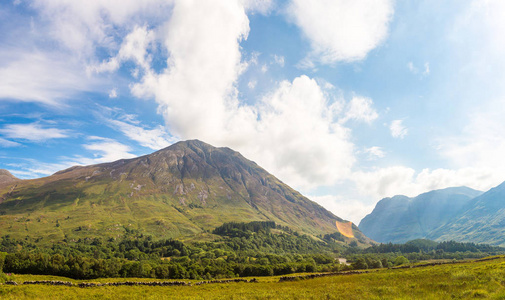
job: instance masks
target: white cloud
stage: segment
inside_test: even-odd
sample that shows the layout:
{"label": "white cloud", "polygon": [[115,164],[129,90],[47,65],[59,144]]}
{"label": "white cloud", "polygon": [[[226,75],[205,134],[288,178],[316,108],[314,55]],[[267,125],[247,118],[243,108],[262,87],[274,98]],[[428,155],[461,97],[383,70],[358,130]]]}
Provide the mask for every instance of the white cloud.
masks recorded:
{"label": "white cloud", "polygon": [[375,146],[372,147],[364,149],[364,153],[368,154],[368,160],[374,160],[378,158],[382,158],[386,155],[384,151],[381,147]]}
{"label": "white cloud", "polygon": [[281,178],[289,184],[299,188],[310,188],[321,185],[329,185],[344,178],[348,175],[355,160],[353,153],[354,147],[350,140],[350,130],[334,120],[335,116],[327,95],[315,81],[305,76],[300,76],[292,82],[283,81],[275,92],[263,98],[263,105],[259,109],[259,121],[249,120],[251,129],[245,137],[253,136],[252,143],[243,139],[239,149]]}
{"label": "white cloud", "polygon": [[355,172],[352,176],[358,190],[361,194],[373,196],[378,200],[381,198],[398,194],[407,193],[410,195],[411,193],[418,194],[419,189],[415,188],[413,181],[415,170],[402,166],[395,166],[391,167],[382,168],[372,171],[367,172],[361,171]]}
{"label": "white cloud", "polygon": [[170,137],[163,126],[158,126],[153,129],[146,129],[140,126],[117,120],[108,119],[107,121],[110,126],[122,132],[126,136],[132,140],[138,142],[141,146],[149,148],[155,150],[159,150],[173,144],[176,140]]}
{"label": "white cloud", "polygon": [[[132,86],[132,92],[139,97],[153,97],[159,105],[159,111],[163,113],[170,135],[183,139],[198,138],[217,146],[228,146],[239,151],[291,185],[300,188],[308,188],[333,183],[347,176],[355,160],[353,153],[354,146],[350,140],[350,131],[339,122],[338,103],[332,103],[331,90],[324,89],[314,80],[306,76],[297,77],[292,82],[282,81],[275,90],[263,97],[261,102],[253,106],[241,104],[237,98],[236,83],[246,64],[254,63],[254,55],[250,62],[242,62],[239,42],[247,37],[249,31],[248,20],[243,8],[235,2],[223,1],[208,1],[200,3],[182,1],[175,3],[171,20],[166,25],[162,43],[170,54],[166,68],[160,72],[147,70],[139,83]],[[356,97],[350,101],[347,118],[369,122],[377,117],[368,98]]]}
{"label": "white cloud", "polygon": [[131,153],[130,154],[131,148],[128,146],[120,143],[114,140],[106,138],[93,136],[88,138],[91,142],[82,146],[86,149],[94,152],[94,158],[77,157],[73,160],[79,164],[86,165],[111,162],[121,159],[133,158],[137,156]]}
{"label": "white cloud", "polygon": [[350,120],[361,121],[365,122],[369,124],[376,119],[377,119],[378,115],[376,111],[372,108],[373,102],[370,98],[354,96],[351,100],[347,105],[345,115],[340,120],[341,123],[344,123]]}
{"label": "white cloud", "polygon": [[8,140],[0,137],[0,146],[3,147],[14,147],[21,146],[21,144],[11,141]]}
{"label": "white cloud", "polygon": [[150,71],[143,77],[141,82],[132,87],[132,92],[139,97],[145,97],[154,96],[169,126],[170,132],[174,135],[182,137],[194,137],[200,132],[219,132],[226,121],[226,108],[238,105],[237,101],[228,95],[236,94],[234,83],[241,71],[241,55],[239,47],[239,41],[246,37],[249,31],[248,19],[243,8],[235,1],[207,1],[196,3],[189,1],[179,1],[174,6],[172,16],[167,24],[163,43],[170,53],[167,64],[169,67],[159,74]]}
{"label": "white cloud", "polygon": [[363,171],[354,172],[351,178],[356,186],[356,192],[360,194],[364,197],[371,197],[373,201],[377,201],[385,197],[391,197],[395,195],[404,195],[412,197],[428,191],[450,187],[465,186],[479,190],[486,191],[502,182],[503,178],[496,176],[496,172],[490,168],[482,168],[470,167],[451,169],[424,169],[418,172],[411,168],[403,166],[394,166],[392,167],[378,168],[369,172]]}
{"label": "white cloud", "polygon": [[390,125],[389,127],[392,137],[397,138],[403,139],[408,133],[408,129],[403,125],[403,120],[393,120]]}
{"label": "white cloud", "polygon": [[322,196],[308,196],[308,198],[316,202],[324,207],[338,216],[351,221],[357,226],[362,218],[373,210],[375,204],[365,204],[361,201],[357,200],[352,200],[340,196],[330,195],[324,195]]}
{"label": "white cloud", "polygon": [[418,69],[414,66],[413,62],[408,62],[407,65],[407,67],[411,73],[416,74],[418,73]]}
{"label": "white cloud", "polygon": [[9,124],[0,129],[0,133],[8,138],[15,139],[21,139],[30,141],[35,142],[40,142],[45,141],[50,139],[65,138],[69,137],[67,129],[65,130],[54,128],[46,128],[41,125],[37,123],[33,123],[29,124]]}
{"label": "white cloud", "polygon": [[54,54],[46,52],[28,51],[26,49],[4,48],[0,53],[0,79],[0,101],[5,100],[16,100],[23,101],[38,102],[49,105],[58,105],[61,100],[67,100],[79,92],[86,91],[99,87],[99,83],[93,79],[87,78],[82,65],[71,56],[64,53]]}
{"label": "white cloud", "polygon": [[430,66],[429,62],[427,62],[424,64],[424,68],[423,75],[425,75],[425,76],[430,74]]}
{"label": "white cloud", "polygon": [[112,88],[114,89],[110,90],[109,94],[109,98],[117,98],[118,94],[117,96],[117,90],[116,88]]}
{"label": "white cloud", "polygon": [[57,0],[48,1],[42,0],[35,0],[33,4],[34,8],[39,10],[41,24],[47,24],[45,31],[63,47],[80,56],[88,58],[94,56],[95,46],[110,48],[116,48],[117,27],[128,27],[134,24],[141,24],[148,19],[151,24],[155,24],[161,22],[169,11],[173,1],[154,0],[138,1],[134,0],[108,1],[92,0],[84,2],[77,1]]}
{"label": "white cloud", "polygon": [[256,80],[252,80],[248,82],[248,88],[252,90],[256,87],[257,83],[257,81]]}
{"label": "white cloud", "polygon": [[35,178],[43,176],[48,176],[60,171],[76,165],[90,165],[102,163],[106,163],[122,159],[133,158],[137,156],[131,153],[131,148],[112,139],[94,136],[88,137],[89,143],[82,145],[86,150],[90,151],[93,157],[80,156],[66,157],[60,157],[60,161],[56,163],[48,163],[32,159],[24,159],[23,162],[12,166],[11,173],[22,178]]}
{"label": "white cloud", "polygon": [[262,64],[261,71],[262,73],[266,73],[268,71],[268,67],[265,63],[263,66]]}
{"label": "white cloud", "polygon": [[285,59],[284,56],[279,55],[278,57],[278,55],[274,55],[274,62],[280,66],[280,67],[284,67],[285,63]]}
{"label": "white cloud", "polygon": [[[407,65],[407,67],[412,74],[419,74],[419,69],[415,66],[413,62],[408,62]],[[430,66],[429,62],[425,62],[423,66],[423,70],[421,74],[423,78],[425,76],[426,76],[430,74]]]}
{"label": "white cloud", "polygon": [[242,0],[245,10],[249,13],[253,13],[258,12],[258,13],[266,15],[266,14],[270,13],[274,6],[274,4],[272,0]]}
{"label": "white cloud", "polygon": [[[35,15],[17,21],[19,25],[4,33],[5,37],[0,43],[0,100],[36,102],[59,107],[67,100],[82,92],[101,90],[108,79],[87,76],[86,65],[96,60],[96,49],[99,47],[108,51],[116,49],[122,32],[131,30],[130,39],[125,39],[120,56],[123,59],[138,60],[139,64],[146,63],[147,56],[142,62],[141,56],[142,40],[137,36],[142,34],[142,28],[134,24],[144,24],[148,19],[150,24],[160,23],[170,13],[171,1],[155,0],[138,1],[134,0],[116,1],[106,1],[92,0],[84,2],[61,0],[33,0],[29,9],[36,11]],[[147,34],[146,40],[151,37]]]}
{"label": "white cloud", "polygon": [[352,61],[364,59],[367,54],[384,40],[387,34],[389,22],[393,14],[393,3],[389,0],[379,0],[375,1],[359,0],[350,1],[342,0],[315,0],[311,1],[299,0],[291,0],[288,9],[288,14],[311,42],[313,51],[312,56],[322,63],[326,64],[338,61]]}
{"label": "white cloud", "polygon": [[148,50],[154,41],[154,32],[150,30],[145,26],[142,27],[136,26],[124,39],[117,55],[104,62],[97,66],[91,66],[87,69],[98,73],[103,72],[110,72],[115,71],[119,68],[121,63],[130,60],[134,62],[144,70],[149,70],[152,57],[148,54]]}

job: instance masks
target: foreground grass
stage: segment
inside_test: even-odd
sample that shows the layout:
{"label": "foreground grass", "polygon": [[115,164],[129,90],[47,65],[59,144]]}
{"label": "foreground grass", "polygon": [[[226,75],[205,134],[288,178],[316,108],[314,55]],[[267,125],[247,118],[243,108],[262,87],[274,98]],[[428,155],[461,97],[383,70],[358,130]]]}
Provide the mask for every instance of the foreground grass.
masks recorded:
{"label": "foreground grass", "polygon": [[[131,286],[83,288],[75,287],[37,285],[0,286],[0,299],[7,299],[144,299],[452,299],[488,298],[493,299],[505,299],[505,256],[500,259],[431,266],[416,268],[388,270],[380,270],[365,274],[326,277],[288,282],[278,282],[278,277],[259,278],[259,283],[242,283],[212,284],[195,286],[152,287],[144,286]],[[26,280],[57,280],[81,282],[60,277],[17,275],[15,280],[20,283]],[[92,280],[98,282],[120,281],[121,279]]]}

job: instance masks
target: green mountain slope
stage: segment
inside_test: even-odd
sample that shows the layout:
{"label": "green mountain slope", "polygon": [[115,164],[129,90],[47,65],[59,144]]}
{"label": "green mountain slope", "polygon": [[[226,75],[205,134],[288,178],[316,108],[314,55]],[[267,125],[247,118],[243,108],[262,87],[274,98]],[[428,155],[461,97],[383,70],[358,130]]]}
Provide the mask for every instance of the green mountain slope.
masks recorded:
{"label": "green mountain slope", "polygon": [[[161,238],[191,236],[209,231],[225,222],[274,221],[278,224],[312,235],[336,232],[335,221],[343,220],[311,201],[280,181],[253,162],[246,159],[238,153],[228,148],[217,148],[196,140],[178,143],[149,155],[137,158],[92,166],[74,167],[58,172],[51,176],[32,180],[15,180],[0,185],[0,232],[19,238],[28,236],[49,241],[65,239],[70,241],[93,236],[120,237],[128,230],[135,230]],[[363,241],[370,241],[355,227],[355,235]]]}
{"label": "green mountain slope", "polygon": [[501,246],[505,246],[505,183],[502,184],[471,200],[461,212],[444,225],[430,233],[427,237],[431,239],[442,240],[450,240],[480,243],[484,243]]}
{"label": "green mountain slope", "polygon": [[428,192],[413,198],[402,196],[395,196],[391,198],[385,198],[378,202],[374,210],[361,221],[359,225],[360,230],[365,234],[376,241],[384,243],[392,242],[395,243],[404,243],[410,240],[418,239],[427,237],[433,230],[445,224],[460,213],[463,208],[475,197],[483,193],[466,187],[458,187],[456,188],[450,188]]}

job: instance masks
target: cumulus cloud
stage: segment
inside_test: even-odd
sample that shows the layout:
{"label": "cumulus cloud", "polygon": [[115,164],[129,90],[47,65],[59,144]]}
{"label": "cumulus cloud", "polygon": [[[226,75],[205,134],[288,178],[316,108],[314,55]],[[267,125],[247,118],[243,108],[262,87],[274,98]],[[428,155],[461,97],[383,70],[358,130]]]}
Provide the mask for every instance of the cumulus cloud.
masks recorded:
{"label": "cumulus cloud", "polygon": [[234,82],[242,70],[239,43],[249,33],[249,23],[243,7],[238,2],[222,1],[205,1],[197,4],[190,1],[180,1],[175,4],[171,18],[166,25],[166,32],[163,43],[170,53],[167,63],[169,67],[160,74],[150,71],[142,79],[140,83],[133,86],[132,91],[137,97],[146,97],[153,96],[160,105],[160,110],[168,122],[170,133],[182,137],[195,136],[202,131],[218,132],[222,129],[226,120],[225,114],[227,107],[238,106],[238,102],[231,96],[236,93]]}
{"label": "cumulus cloud", "polygon": [[[283,81],[275,92],[265,97],[259,112],[260,117],[258,122],[253,121],[250,126],[255,141],[261,141],[256,147],[244,141],[241,147],[262,165],[293,185],[302,188],[308,188],[320,185],[328,185],[344,178],[348,175],[355,159],[353,154],[354,146],[350,140],[350,131],[335,120],[335,116],[326,93],[315,80],[302,75],[291,82]],[[251,146],[255,152],[246,150]]]}
{"label": "cumulus cloud", "polygon": [[[335,100],[331,89],[306,76],[300,76],[291,81],[283,81],[272,91],[264,96],[260,102],[254,105],[245,105],[238,100],[236,84],[246,65],[254,63],[254,55],[250,62],[243,62],[239,42],[246,39],[249,31],[249,22],[243,6],[236,2],[222,1],[208,1],[196,4],[189,1],[175,2],[171,18],[165,26],[165,32],[160,36],[161,42],[170,54],[166,68],[158,72],[147,70],[138,83],[131,86],[132,93],[138,97],[152,97],[159,105],[159,111],[163,114],[170,134],[181,139],[199,138],[217,146],[228,146],[238,150],[247,157],[254,160],[271,172],[293,186],[310,189],[316,186],[331,184],[348,176],[355,161],[353,144],[350,140],[350,129],[342,125],[348,120],[371,122],[378,117],[371,99],[358,96],[353,97],[347,104]],[[278,55],[276,62],[280,64],[284,61]],[[339,109],[345,105],[345,110]]]}
{"label": "cumulus cloud", "polygon": [[370,51],[378,46],[386,38],[389,23],[394,11],[392,0],[369,1],[363,0],[348,1],[342,0],[317,0],[312,1],[298,0],[291,0],[288,6],[288,14],[295,24],[300,28],[312,45],[312,57],[324,64],[333,63],[339,61],[354,61],[363,59]]}
{"label": "cumulus cloud", "polygon": [[403,125],[403,120],[393,120],[390,125],[389,127],[392,137],[397,138],[403,139],[408,133],[408,129]]}
{"label": "cumulus cloud", "polygon": [[117,55],[96,66],[89,66],[87,71],[93,71],[98,73],[103,72],[110,72],[115,71],[119,68],[121,63],[127,61],[131,60],[144,70],[148,70],[152,59],[148,51],[154,41],[154,32],[151,30],[147,30],[147,26],[140,27],[136,26],[124,39]]}
{"label": "cumulus cloud", "polygon": [[362,218],[373,210],[375,204],[366,204],[359,200],[351,200],[347,198],[341,196],[333,195],[325,195],[321,196],[307,196],[312,200],[316,202],[332,212],[336,215],[344,218],[353,222],[357,226]]}
{"label": "cumulus cloud", "polygon": [[401,166],[392,166],[394,167],[378,168],[369,172],[363,171],[353,172],[352,179],[356,186],[356,191],[362,195],[370,197],[376,201],[385,197],[391,197],[395,195],[404,195],[412,197],[428,191],[450,187],[467,186],[479,190],[485,191],[497,185],[503,181],[493,169],[484,167],[469,167],[450,169],[443,168],[433,169],[424,169],[418,172],[412,168]]}
{"label": "cumulus cloud", "polygon": [[67,129],[65,130],[54,128],[50,128],[44,127],[37,123],[33,123],[29,124],[8,124],[0,129],[0,134],[3,134],[5,137],[13,139],[20,139],[35,142],[42,142],[47,140],[61,138],[65,138],[69,137]]}
{"label": "cumulus cloud", "polygon": [[242,2],[246,11],[250,13],[254,13],[258,12],[258,13],[266,15],[267,14],[274,8],[274,2],[271,0],[242,0]]}

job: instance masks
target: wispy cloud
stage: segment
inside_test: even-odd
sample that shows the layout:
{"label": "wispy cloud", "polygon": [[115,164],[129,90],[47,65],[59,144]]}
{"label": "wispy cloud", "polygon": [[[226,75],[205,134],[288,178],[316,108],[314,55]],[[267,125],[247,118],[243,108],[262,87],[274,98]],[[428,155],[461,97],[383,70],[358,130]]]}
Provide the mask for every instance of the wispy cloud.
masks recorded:
{"label": "wispy cloud", "polygon": [[0,134],[1,134],[8,138],[14,139],[18,139],[27,140],[33,142],[40,142],[52,139],[65,138],[69,137],[69,131],[56,128],[50,128],[44,127],[37,123],[32,123],[30,124],[9,124],[0,129]]}
{"label": "wispy cloud", "polygon": [[275,63],[281,67],[284,67],[285,63],[285,59],[284,56],[280,55],[274,55],[274,63]]}
{"label": "wispy cloud", "polygon": [[84,144],[83,147],[88,150],[93,152],[94,158],[77,157],[73,160],[80,164],[86,165],[100,163],[110,162],[115,161],[120,159],[133,158],[137,156],[129,152],[133,150],[128,146],[123,144],[112,139],[94,136],[88,137],[91,143]]}
{"label": "wispy cloud", "polygon": [[407,65],[408,70],[413,74],[419,74],[423,77],[429,75],[430,73],[430,64],[429,62],[425,62],[423,66],[423,70],[421,72],[418,67],[415,66],[413,62],[408,62]]}
{"label": "wispy cloud", "polygon": [[14,147],[21,146],[21,144],[11,141],[8,140],[0,137],[0,146],[5,147]]}
{"label": "wispy cloud", "polygon": [[37,102],[48,105],[61,107],[64,102],[78,93],[95,89],[99,87],[99,83],[93,79],[86,76],[82,65],[71,56],[65,53],[35,52],[24,49],[8,48],[3,48],[0,52],[0,91],[0,99],[4,98],[13,101]]}
{"label": "wispy cloud", "polygon": [[385,157],[386,154],[382,148],[377,146],[372,146],[374,147],[366,148],[364,150],[364,154],[365,152],[368,156],[368,160],[374,160],[378,158],[382,158]]}
{"label": "wispy cloud", "polygon": [[256,87],[257,83],[257,81],[256,80],[252,80],[248,82],[248,88],[252,90]]}
{"label": "wispy cloud", "polygon": [[30,159],[22,158],[20,163],[13,164],[9,164],[11,173],[21,178],[37,178],[43,176],[48,176],[60,171],[76,165],[90,165],[115,161],[121,159],[135,158],[137,155],[131,153],[132,149],[130,147],[112,139],[94,136],[87,137],[88,142],[81,146],[88,151],[91,157],[87,156],[77,155],[69,157],[59,157],[57,162],[51,163],[44,162],[38,159]]}
{"label": "wispy cloud", "polygon": [[126,136],[132,140],[138,142],[141,146],[149,148],[155,150],[159,150],[173,144],[176,140],[170,136],[167,132],[164,127],[158,126],[153,129],[147,129],[141,126],[135,125],[122,121],[109,119],[107,120],[111,127],[121,132]]}
{"label": "wispy cloud", "polygon": [[403,139],[408,133],[408,128],[406,128],[403,124],[403,120],[393,120],[390,125],[389,127],[392,137],[397,138]]}

